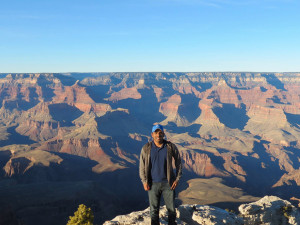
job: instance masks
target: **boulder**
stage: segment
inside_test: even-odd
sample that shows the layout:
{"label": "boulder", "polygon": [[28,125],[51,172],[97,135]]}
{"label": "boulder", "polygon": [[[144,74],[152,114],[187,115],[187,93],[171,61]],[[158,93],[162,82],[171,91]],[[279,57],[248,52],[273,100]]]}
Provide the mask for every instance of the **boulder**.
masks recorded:
{"label": "boulder", "polygon": [[284,224],[295,225],[300,224],[300,214],[297,208],[292,205],[289,201],[283,200],[275,196],[266,196],[261,199],[255,202],[247,204],[243,204],[239,206],[239,210],[241,215],[244,219],[244,224],[247,225],[259,224],[278,225],[286,225]]}
{"label": "boulder", "polygon": [[180,212],[179,218],[183,221],[187,222],[187,224],[192,225],[196,224],[215,225],[222,225],[226,224],[235,225],[241,225],[243,224],[243,220],[233,213],[227,211],[216,207],[205,205],[183,205],[178,207],[178,211]]}

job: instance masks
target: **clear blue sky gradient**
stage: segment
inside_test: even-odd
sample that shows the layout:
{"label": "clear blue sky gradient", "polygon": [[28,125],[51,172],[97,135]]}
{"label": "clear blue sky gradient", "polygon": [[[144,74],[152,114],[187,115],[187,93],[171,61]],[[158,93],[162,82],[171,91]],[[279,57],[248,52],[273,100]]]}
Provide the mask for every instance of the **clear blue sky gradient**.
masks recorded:
{"label": "clear blue sky gradient", "polygon": [[292,72],[300,72],[300,1],[296,0],[97,0],[73,1],[55,0],[17,0],[13,1],[0,1],[0,72],[100,72],[143,72],[228,71]]}

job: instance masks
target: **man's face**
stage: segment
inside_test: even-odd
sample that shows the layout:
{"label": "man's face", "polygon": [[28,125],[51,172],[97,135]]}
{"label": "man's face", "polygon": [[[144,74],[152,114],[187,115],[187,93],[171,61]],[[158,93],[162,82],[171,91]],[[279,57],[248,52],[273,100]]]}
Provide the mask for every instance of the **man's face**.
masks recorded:
{"label": "man's face", "polygon": [[164,132],[159,129],[158,128],[155,132],[151,132],[153,133],[151,134],[154,141],[158,143],[162,143],[163,141],[164,136]]}

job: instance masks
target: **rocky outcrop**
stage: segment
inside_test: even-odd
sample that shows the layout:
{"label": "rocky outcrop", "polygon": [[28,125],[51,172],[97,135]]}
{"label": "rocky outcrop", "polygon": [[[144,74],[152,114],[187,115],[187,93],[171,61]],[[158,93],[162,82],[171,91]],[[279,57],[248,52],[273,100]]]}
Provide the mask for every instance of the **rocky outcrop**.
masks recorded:
{"label": "rocky outcrop", "polygon": [[274,187],[278,187],[286,185],[291,185],[292,183],[296,183],[299,187],[300,183],[300,169],[296,169],[298,170],[293,170],[292,172],[285,174],[281,177],[277,183],[272,186]]}
{"label": "rocky outcrop", "polygon": [[70,86],[58,86],[54,89],[54,93],[55,95],[53,98],[53,102],[56,103],[67,103],[71,104],[75,102],[83,103],[87,103],[91,104],[95,103],[94,101],[89,95],[86,91],[86,88],[81,86],[77,81],[74,85]]}
{"label": "rocky outcrop", "polygon": [[11,145],[4,147],[0,148],[0,152],[9,151],[11,155],[11,157],[6,163],[3,168],[6,177],[13,177],[17,176],[21,177],[28,173],[29,170],[35,167],[41,167],[48,168],[52,164],[60,164],[63,160],[58,156],[54,154],[44,151],[33,149],[26,145]]}
{"label": "rocky outcrop", "polygon": [[[252,203],[240,205],[239,209],[240,213],[239,216],[235,214],[216,207],[204,205],[181,205],[176,209],[177,217],[177,224],[183,224],[194,225],[198,224],[213,225],[243,225],[241,224],[248,225],[258,224],[265,225],[296,225],[300,223],[300,213],[298,209],[294,207],[291,203],[274,196],[265,196],[264,198]],[[130,213],[131,214],[116,217],[110,221],[106,221],[103,225],[123,225],[136,224],[143,225],[150,224],[151,219],[149,213],[150,209],[149,208],[142,211]],[[167,224],[167,211],[164,205],[160,210],[160,224]]]}
{"label": "rocky outcrop", "polygon": [[52,138],[56,136],[58,131],[59,125],[56,121],[48,122],[41,122],[32,120],[28,120],[20,124],[20,126],[16,128],[16,131],[22,135],[27,136],[29,136],[31,140],[38,141],[44,141]]}
{"label": "rocky outcrop", "polygon": [[94,103],[96,104],[80,103],[76,103],[73,105],[81,111],[84,112],[92,112],[96,113],[99,117],[103,115],[107,112],[111,110],[112,109],[110,105],[108,104]]}
{"label": "rocky outcrop", "polygon": [[55,121],[52,117],[49,110],[49,105],[51,104],[45,102],[41,102],[34,107],[22,113],[22,114],[18,119],[19,126],[15,130],[20,134],[25,136],[29,136],[31,140],[38,141],[44,141],[54,137],[57,135],[57,130],[59,126],[59,122]]}
{"label": "rocky outcrop", "polygon": [[177,95],[173,95],[167,100],[169,101],[160,104],[160,109],[158,110],[166,116],[175,117],[178,111],[178,106],[179,106],[181,102],[181,98],[180,95],[179,95],[175,94]]}
{"label": "rocky outcrop", "polygon": [[159,112],[160,112],[167,117],[164,121],[161,122],[161,124],[165,125],[169,123],[169,122],[173,122],[178,126],[185,126],[189,124],[185,117],[179,114],[178,110],[181,103],[181,99],[180,95],[176,94],[168,98],[168,101],[164,102],[160,104]]}
{"label": "rocky outcrop", "polygon": [[[124,164],[128,161],[132,163],[132,159],[128,158],[124,152],[118,148],[113,149],[114,145],[110,146],[112,148],[104,150],[104,149],[101,145],[99,139],[85,138],[87,139],[81,138],[71,138],[67,139],[55,139],[45,142],[39,149],[48,151],[52,151],[74,155],[80,156],[86,158],[93,160],[98,163],[98,164],[93,167],[93,171],[99,173],[106,171],[113,171],[124,168]],[[111,159],[114,155],[113,160]]]}
{"label": "rocky outcrop", "polygon": [[[219,208],[211,206],[191,205],[180,205],[176,210],[177,217],[176,222],[177,224],[188,225],[195,225],[199,224],[216,225],[226,224],[239,225],[243,225],[243,219],[239,218],[234,214]],[[145,225],[151,223],[150,212],[149,214],[150,208],[138,212],[134,212],[130,214],[122,216],[118,216],[110,221],[106,221],[103,225],[127,225],[132,224]],[[165,206],[160,208],[160,224],[168,224],[167,219],[168,218],[167,214],[167,210]]]}
{"label": "rocky outcrop", "polygon": [[110,98],[108,99],[111,101],[117,101],[129,98],[135,99],[139,99],[141,98],[141,94],[138,91],[136,87],[131,87],[133,88],[124,88],[117,92],[112,93]]}
{"label": "rocky outcrop", "polygon": [[261,224],[280,225],[289,224],[296,225],[300,224],[300,213],[298,209],[292,205],[289,201],[283,200],[275,196],[265,196],[265,197],[253,203],[244,204],[239,207],[239,210],[244,219],[246,225],[255,224]]}
{"label": "rocky outcrop", "polygon": [[24,157],[20,157],[16,158],[13,158],[8,161],[4,168],[3,168],[6,174],[6,176],[10,177],[14,175],[20,174],[24,174],[29,167],[30,167],[31,160],[28,159]]}
{"label": "rocky outcrop", "polygon": [[207,154],[202,153],[198,153],[194,151],[184,151],[181,156],[184,163],[184,168],[189,171],[191,171],[200,176],[208,177],[217,176],[226,176],[226,174],[218,169],[212,164],[211,159]]}
{"label": "rocky outcrop", "polygon": [[199,97],[201,95],[197,88],[193,85],[189,77],[184,75],[182,75],[177,79],[173,81],[173,89],[178,91],[179,93],[186,94],[194,94]]}

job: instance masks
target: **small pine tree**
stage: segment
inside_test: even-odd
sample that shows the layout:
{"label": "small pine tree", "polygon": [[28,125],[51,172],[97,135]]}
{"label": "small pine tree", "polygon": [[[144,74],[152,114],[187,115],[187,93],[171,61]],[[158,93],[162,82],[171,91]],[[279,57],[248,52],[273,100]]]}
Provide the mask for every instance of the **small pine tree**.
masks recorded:
{"label": "small pine tree", "polygon": [[74,214],[74,216],[70,216],[67,225],[93,225],[94,220],[94,216],[92,211],[91,208],[86,208],[88,207],[83,204],[79,205],[78,209]]}

